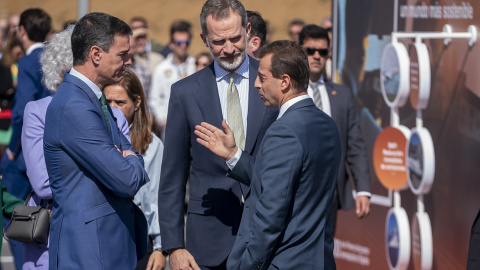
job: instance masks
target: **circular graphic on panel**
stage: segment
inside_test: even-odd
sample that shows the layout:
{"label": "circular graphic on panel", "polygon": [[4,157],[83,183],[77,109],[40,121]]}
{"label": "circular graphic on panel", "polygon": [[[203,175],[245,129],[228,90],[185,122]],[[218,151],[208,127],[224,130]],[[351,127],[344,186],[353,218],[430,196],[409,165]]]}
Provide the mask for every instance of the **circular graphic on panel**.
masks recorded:
{"label": "circular graphic on panel", "polygon": [[412,221],[412,226],[411,230],[412,234],[412,255],[413,259],[414,269],[419,270],[428,270],[432,269],[433,255],[432,233],[430,220],[428,214],[423,212],[417,212]]}
{"label": "circular graphic on panel", "polygon": [[383,96],[386,103],[391,107],[400,107],[404,105],[407,99],[409,91],[409,60],[407,51],[404,45],[400,43],[389,43],[384,49],[382,54],[380,70],[381,76],[381,87]]}
{"label": "circular graphic on panel", "polygon": [[410,257],[410,232],[408,218],[406,213],[404,209],[400,207],[395,207],[390,209],[387,215],[386,224],[386,236],[385,240],[386,248],[387,260],[390,269],[395,270],[401,270],[406,269],[409,263]]}
{"label": "circular graphic on panel", "polygon": [[424,43],[416,43],[409,46],[410,70],[409,76],[410,84],[410,100],[411,104],[414,109],[424,109],[427,107],[430,94],[431,82],[431,74],[429,53],[427,47]]}
{"label": "circular graphic on panel", "polygon": [[385,188],[395,190],[406,188],[408,185],[408,181],[405,150],[407,144],[407,140],[410,136],[410,129],[403,126],[399,126],[397,127],[388,127],[381,131],[376,140],[373,152],[373,159],[375,172],[380,182]]}
{"label": "circular graphic on panel", "polygon": [[421,127],[419,128],[414,128],[408,141],[406,150],[407,156],[407,166],[408,184],[413,193],[418,195],[425,194],[429,192],[433,183],[435,170],[435,157],[433,144],[431,136],[429,132],[426,128]]}

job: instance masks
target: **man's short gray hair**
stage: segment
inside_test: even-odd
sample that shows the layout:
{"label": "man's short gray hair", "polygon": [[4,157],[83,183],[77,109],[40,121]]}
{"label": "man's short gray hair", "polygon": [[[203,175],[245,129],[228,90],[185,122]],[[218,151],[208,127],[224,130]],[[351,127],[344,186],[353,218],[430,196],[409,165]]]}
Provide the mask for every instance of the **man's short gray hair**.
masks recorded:
{"label": "man's short gray hair", "polygon": [[45,43],[44,50],[40,59],[43,74],[42,81],[47,88],[52,92],[56,92],[63,80],[63,72],[70,70],[73,66],[73,56],[71,46],[71,36],[75,25],[70,25],[67,29],[54,35],[53,38]]}
{"label": "man's short gray hair", "polygon": [[230,12],[231,10],[241,16],[242,23],[242,27],[246,30],[247,20],[247,14],[245,9],[242,3],[237,0],[208,0],[203,6],[200,16],[200,20],[202,33],[206,36],[208,33],[206,24],[206,20],[208,16],[212,15],[213,18],[217,20],[227,18],[230,16]]}

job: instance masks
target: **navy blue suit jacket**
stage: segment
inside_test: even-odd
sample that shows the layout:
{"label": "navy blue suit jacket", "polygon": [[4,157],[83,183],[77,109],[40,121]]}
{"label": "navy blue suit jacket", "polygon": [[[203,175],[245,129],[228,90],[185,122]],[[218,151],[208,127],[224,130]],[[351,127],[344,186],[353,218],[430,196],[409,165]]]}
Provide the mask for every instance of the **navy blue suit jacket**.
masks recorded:
{"label": "navy blue suit jacket", "polygon": [[[78,78],[65,73],[64,80],[47,109],[44,136],[44,146],[45,160],[53,196],[53,205],[50,232],[49,269],[135,269],[137,259],[134,210],[132,200],[137,191],[149,180],[143,168],[143,160],[141,156],[128,155],[125,159],[115,148],[114,144],[122,150],[134,150],[115,124],[113,115],[109,109],[109,116],[112,135],[108,130],[105,118],[98,99],[90,88]],[[147,230],[142,237],[147,239]]]}
{"label": "navy blue suit jacket", "polygon": [[[162,249],[166,250],[174,248],[186,248],[194,257],[197,263],[204,266],[216,266],[223,262],[227,257],[233,245],[240,221],[242,208],[241,197],[243,191],[245,195],[249,188],[225,176],[228,170],[224,159],[216,156],[203,146],[196,142],[195,127],[203,122],[207,122],[220,128],[223,119],[213,64],[172,85],[166,129],[164,154],[163,158],[159,191],[159,219],[162,235]],[[275,119],[279,110],[266,108],[259,96],[258,91],[254,86],[254,82],[257,76],[258,62],[250,57],[249,76],[249,97],[248,118],[245,151],[251,155],[255,155],[266,130]],[[190,194],[188,206],[186,233],[186,241],[184,241],[184,203],[186,191],[186,182],[190,179]]]}
{"label": "navy blue suit jacket", "polygon": [[340,142],[337,128],[333,120],[314,105],[313,100],[309,98],[293,104],[283,116],[274,122],[267,131],[255,159],[244,152],[229,176],[245,184],[250,184],[251,188],[247,198],[237,238],[227,263],[227,269],[336,269],[333,254],[333,238],[330,221],[330,215],[340,156]]}

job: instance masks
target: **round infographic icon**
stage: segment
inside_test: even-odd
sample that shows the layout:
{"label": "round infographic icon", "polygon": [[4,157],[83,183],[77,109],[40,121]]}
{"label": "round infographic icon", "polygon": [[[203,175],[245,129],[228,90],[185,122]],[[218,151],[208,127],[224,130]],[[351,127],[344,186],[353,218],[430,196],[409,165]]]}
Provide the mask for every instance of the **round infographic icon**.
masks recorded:
{"label": "round infographic icon", "polygon": [[430,220],[428,214],[424,212],[417,212],[412,221],[412,252],[414,269],[419,270],[428,270],[432,269],[433,256],[433,252],[432,233]]}
{"label": "round infographic icon", "polygon": [[410,137],[408,141],[406,150],[407,156],[407,166],[408,184],[413,193],[417,195],[426,194],[430,191],[433,183],[435,171],[435,156],[432,138],[428,130],[422,126],[418,128],[413,128]]}
{"label": "round infographic icon", "polygon": [[404,45],[396,41],[385,46],[382,54],[380,70],[381,78],[381,87],[383,96],[386,103],[391,107],[400,107],[405,104],[409,93],[409,58],[408,53]]}
{"label": "round infographic icon", "polygon": [[380,182],[385,188],[393,190],[400,190],[408,187],[408,181],[405,148],[406,150],[407,141],[410,136],[411,131],[404,126],[390,127],[392,126],[384,128],[377,137],[374,147],[373,154],[373,159],[375,172]]}
{"label": "round infographic icon", "polygon": [[411,104],[414,109],[426,109],[430,95],[431,81],[431,77],[430,60],[429,53],[427,47],[424,43],[414,43],[409,46],[410,71],[409,75],[410,85],[410,100]]}
{"label": "round infographic icon", "polygon": [[386,236],[385,240],[386,246],[387,261],[389,265],[389,269],[396,270],[400,270],[407,269],[410,259],[410,231],[408,219],[406,212],[403,208],[399,207],[394,207],[389,210],[387,215],[386,224]]}

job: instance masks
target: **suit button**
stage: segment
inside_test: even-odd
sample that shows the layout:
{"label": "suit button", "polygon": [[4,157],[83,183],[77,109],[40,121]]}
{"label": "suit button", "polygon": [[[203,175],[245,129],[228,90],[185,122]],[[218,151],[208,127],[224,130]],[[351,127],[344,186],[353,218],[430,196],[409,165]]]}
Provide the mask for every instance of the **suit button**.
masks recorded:
{"label": "suit button", "polygon": [[133,206],[130,211],[132,214],[134,211]]}

